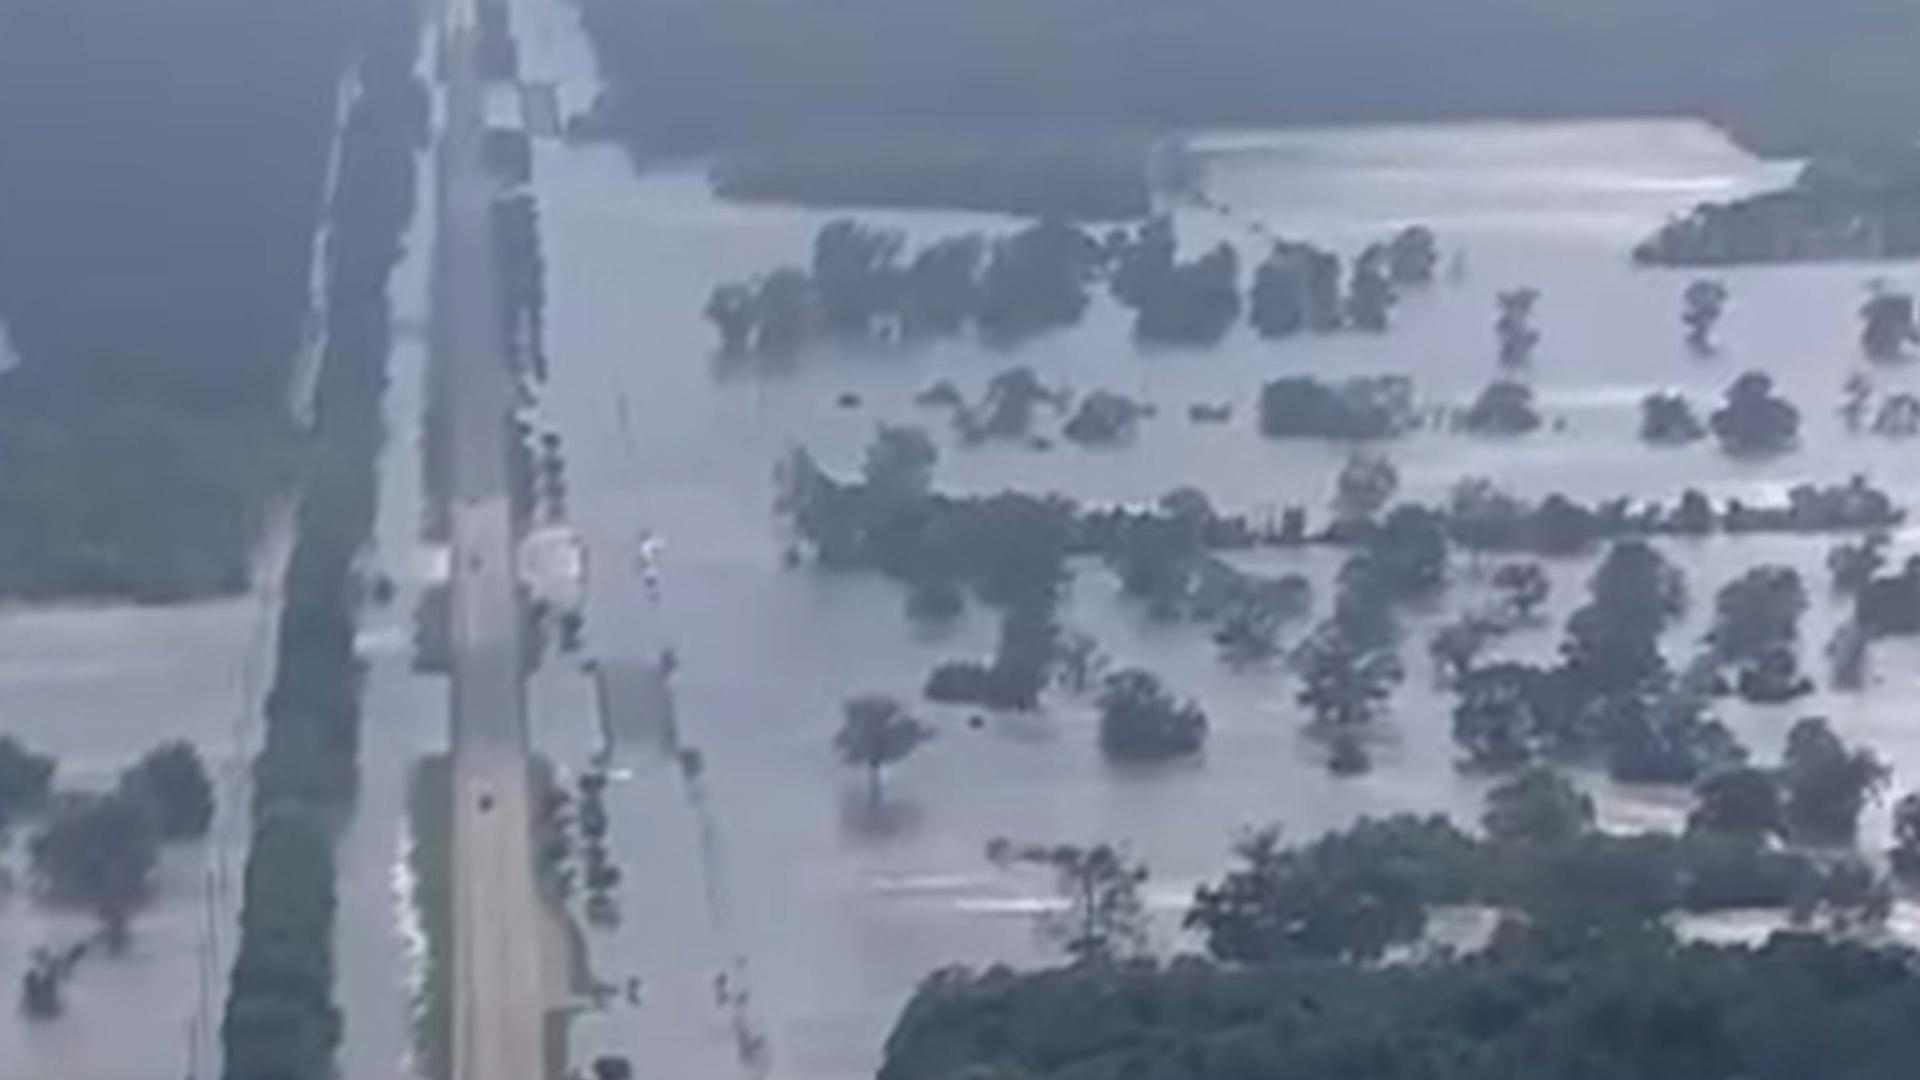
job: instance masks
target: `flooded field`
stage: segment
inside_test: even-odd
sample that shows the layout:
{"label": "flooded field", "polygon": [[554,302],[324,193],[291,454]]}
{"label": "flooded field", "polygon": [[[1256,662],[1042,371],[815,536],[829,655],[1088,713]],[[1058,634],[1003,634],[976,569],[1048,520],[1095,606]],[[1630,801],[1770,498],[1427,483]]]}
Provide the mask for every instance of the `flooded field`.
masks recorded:
{"label": "flooded field", "polygon": [[[1901,444],[1846,434],[1834,410],[1858,355],[1856,310],[1869,278],[1912,276],[1910,266],[1834,266],[1734,271],[1721,355],[1702,360],[1684,347],[1677,317],[1687,275],[1633,269],[1628,249],[1670,213],[1780,182],[1793,167],[1753,160],[1700,124],[1640,122],[1224,134],[1201,140],[1208,194],[1230,212],[1172,206],[1185,246],[1235,241],[1246,266],[1264,247],[1249,223],[1352,253],[1406,223],[1428,224],[1467,261],[1464,279],[1406,299],[1391,335],[1263,343],[1242,327],[1215,350],[1142,349],[1130,339],[1126,314],[1101,296],[1083,326],[1006,351],[957,340],[910,351],[816,348],[782,371],[721,366],[700,309],[714,283],[806,261],[815,229],[835,214],[716,203],[696,168],[637,171],[606,146],[544,147],[536,171],[548,262],[548,341],[555,375],[539,411],[566,438],[574,518],[593,554],[588,624],[596,655],[635,658],[675,649],[678,727],[705,767],[694,786],[668,761],[633,760],[611,796],[625,918],[618,932],[589,934],[601,977],[644,979],[643,1002],[581,1025],[589,1045],[621,1046],[673,1075],[729,1075],[734,1014],[715,1005],[716,973],[751,984],[750,1023],[768,1039],[773,1076],[827,1080],[869,1072],[894,1014],[917,980],[939,965],[1042,959],[1029,917],[1048,897],[1046,879],[1002,874],[982,857],[990,838],[1127,842],[1151,866],[1164,948],[1194,883],[1217,873],[1236,828],[1271,821],[1302,837],[1367,814],[1407,809],[1477,815],[1481,784],[1455,770],[1447,698],[1434,692],[1423,643],[1446,609],[1407,618],[1408,677],[1388,722],[1397,737],[1366,778],[1334,780],[1301,740],[1292,683],[1278,667],[1230,671],[1200,629],[1150,623],[1099,566],[1080,567],[1062,622],[1094,635],[1117,661],[1144,663],[1208,708],[1213,732],[1202,760],[1158,771],[1116,771],[1099,756],[1091,708],[1071,701],[970,729],[963,714],[927,708],[942,735],[894,774],[879,814],[828,750],[843,698],[874,690],[913,699],[935,663],[991,649],[993,618],[977,610],[939,639],[914,631],[890,582],[784,568],[769,474],[789,445],[806,445],[832,470],[855,470],[878,421],[923,423],[942,447],[936,483],[949,490],[1060,492],[1086,500],[1144,501],[1191,483],[1230,513],[1325,503],[1346,450],[1328,443],[1263,440],[1252,421],[1260,383],[1283,373],[1412,375],[1423,401],[1461,405],[1495,376],[1495,293],[1526,284],[1540,289],[1542,342],[1530,378],[1559,429],[1512,441],[1427,432],[1386,445],[1410,498],[1436,497],[1464,476],[1491,475],[1516,492],[1673,499],[1686,486],[1749,497],[1861,471],[1911,504],[1920,493]],[[963,444],[911,397],[940,377],[969,394],[1014,363],[1082,393],[1101,387],[1147,398],[1160,408],[1125,449]],[[1706,405],[1746,369],[1766,370],[1804,413],[1803,448],[1766,464],[1728,460],[1710,443],[1659,451],[1636,440],[1639,398],[1669,386]],[[1821,713],[1896,765],[1896,792],[1920,777],[1920,738],[1906,721],[1920,697],[1913,649],[1879,645],[1872,693],[1816,696],[1785,707],[1727,706],[1725,716],[1763,761],[1775,756],[1793,719]],[[1787,561],[1800,569],[1815,599],[1801,638],[1808,671],[1824,676],[1819,647],[1835,619],[1823,568],[1829,537],[1769,537],[1666,545],[1689,576],[1695,603],[1668,650],[1684,657],[1705,627],[1714,589],[1752,564]],[[558,79],[570,107],[592,96],[591,67],[559,12],[531,3],[521,22],[534,77]],[[1513,655],[1550,653],[1592,564],[1556,561],[1549,625],[1504,642]],[[1685,811],[1682,792],[1617,790],[1596,778],[1609,824],[1674,824]],[[583,695],[558,692],[541,717],[555,757],[578,765],[591,722]],[[922,239],[1013,224],[968,214],[860,213]],[[665,537],[664,588],[650,601],[632,566],[637,537],[650,528]],[[1324,585],[1336,555],[1261,555],[1264,565],[1305,569]],[[1234,402],[1233,424],[1190,426],[1189,403]],[[1461,571],[1442,608],[1472,603],[1481,586]],[[1913,384],[1912,371],[1877,371],[1883,389]],[[1877,846],[1886,834],[1882,806],[1862,834]]]}

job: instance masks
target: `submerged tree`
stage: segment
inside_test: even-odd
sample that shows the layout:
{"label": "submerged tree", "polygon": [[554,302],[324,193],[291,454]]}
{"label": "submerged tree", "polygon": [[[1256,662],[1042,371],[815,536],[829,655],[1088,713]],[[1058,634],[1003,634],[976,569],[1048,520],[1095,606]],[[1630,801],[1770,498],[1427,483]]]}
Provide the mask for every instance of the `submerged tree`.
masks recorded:
{"label": "submerged tree", "polygon": [[1337,477],[1333,505],[1336,516],[1344,521],[1358,521],[1370,519],[1391,501],[1399,486],[1398,470],[1389,459],[1376,454],[1358,453],[1349,457]]}
{"label": "submerged tree", "polygon": [[1492,578],[1493,585],[1502,595],[1503,605],[1511,618],[1518,622],[1529,622],[1536,618],[1538,609],[1551,596],[1551,582],[1541,564],[1533,562],[1515,562],[1501,565],[1495,571]]}
{"label": "submerged tree", "polygon": [[1722,282],[1712,279],[1701,279],[1690,282],[1683,295],[1682,322],[1686,330],[1687,345],[1697,352],[1705,354],[1713,351],[1713,331],[1722,317],[1729,295],[1728,289]]}
{"label": "submerged tree", "polygon": [[1530,360],[1541,338],[1539,331],[1532,324],[1532,316],[1541,294],[1537,289],[1527,287],[1501,292],[1497,298],[1498,314],[1495,325],[1501,365],[1507,367],[1523,366]]}
{"label": "submerged tree", "polygon": [[180,840],[204,836],[210,827],[215,809],[213,785],[198,752],[192,744],[184,741],[175,741],[159,746],[121,776],[120,792],[148,806],[162,840]]}
{"label": "submerged tree", "polygon": [[57,763],[50,757],[32,752],[12,735],[0,735],[0,829],[4,827],[20,814],[41,806],[47,798]]}
{"label": "submerged tree", "polygon": [[1041,913],[1038,927],[1043,938],[1066,953],[1076,964],[1101,963],[1122,959],[1142,952],[1148,944],[1148,929],[1139,891],[1150,875],[1146,866],[1132,859],[1124,849],[1113,845],[1017,845],[1000,838],[988,844],[988,858],[997,864],[1019,862],[1051,868],[1056,876],[1056,890],[1063,906]]}
{"label": "submerged tree", "polygon": [[1509,379],[1500,379],[1488,385],[1460,417],[1461,424],[1468,431],[1480,434],[1507,435],[1525,435],[1542,426],[1542,419],[1534,405],[1534,392],[1529,385]]}
{"label": "submerged tree", "polygon": [[1736,379],[1726,392],[1724,406],[1711,415],[1710,426],[1728,453],[1742,455],[1776,453],[1789,449],[1797,442],[1800,420],[1799,412],[1791,403],[1774,393],[1774,381],[1762,372],[1747,372]]}
{"label": "submerged tree", "polygon": [[1389,275],[1394,285],[1409,287],[1431,285],[1439,259],[1437,238],[1433,230],[1424,226],[1416,225],[1404,228],[1394,235],[1388,246]]}
{"label": "submerged tree", "polygon": [[129,916],[148,895],[157,863],[159,837],[146,807],[121,793],[103,796],[77,796],[64,801],[30,845],[34,871],[52,895],[87,907],[99,915],[113,937],[123,936]]}
{"label": "submerged tree", "polygon": [[1848,748],[1822,718],[1807,718],[1796,723],[1789,732],[1783,771],[1786,794],[1785,819],[1793,837],[1811,843],[1838,844],[1851,842],[1857,831],[1859,816],[1865,806],[1877,798],[1889,775],[1889,769],[1869,750]]}
{"label": "submerged tree", "polygon": [[1204,743],[1209,724],[1205,714],[1195,702],[1178,702],[1152,673],[1133,667],[1108,676],[1099,695],[1101,748],[1109,757],[1122,761],[1159,761],[1198,753]]}
{"label": "submerged tree", "polygon": [[1594,830],[1596,817],[1593,801],[1558,771],[1535,765],[1505,780],[1487,792],[1481,823],[1489,839],[1499,843],[1531,845],[1544,848],[1563,848]]}
{"label": "submerged tree", "polygon": [[1302,683],[1295,700],[1310,713],[1310,731],[1325,737],[1362,733],[1378,717],[1405,675],[1400,659],[1390,649],[1365,647],[1336,624],[1327,624],[1303,642],[1293,661]]}
{"label": "submerged tree", "polygon": [[1863,350],[1870,359],[1885,361],[1899,358],[1910,344],[1920,341],[1920,325],[1916,325],[1915,302],[1911,294],[1892,290],[1877,282],[1870,287],[1870,295],[1861,308]]}
{"label": "submerged tree", "polygon": [[1641,402],[1640,438],[1647,442],[1664,445],[1682,445],[1696,441],[1706,436],[1706,427],[1698,418],[1686,398],[1678,392],[1666,393],[1656,391],[1648,394]]}
{"label": "submerged tree", "polygon": [[1345,308],[1347,322],[1356,329],[1372,333],[1384,333],[1389,327],[1392,309],[1397,301],[1397,292],[1388,274],[1388,250],[1378,244],[1364,250],[1354,263]]}
{"label": "submerged tree", "polygon": [[866,770],[871,796],[876,802],[880,796],[883,770],[907,757],[933,737],[934,731],[909,713],[898,700],[882,695],[868,695],[851,699],[844,705],[843,724],[832,740],[835,749],[845,765]]}

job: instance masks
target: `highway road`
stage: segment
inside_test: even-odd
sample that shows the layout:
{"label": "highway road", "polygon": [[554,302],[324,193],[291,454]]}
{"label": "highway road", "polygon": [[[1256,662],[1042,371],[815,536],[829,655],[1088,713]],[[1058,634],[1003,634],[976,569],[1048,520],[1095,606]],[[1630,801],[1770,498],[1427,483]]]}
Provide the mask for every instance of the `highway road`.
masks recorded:
{"label": "highway road", "polygon": [[481,160],[482,88],[476,63],[474,11],[467,0],[454,0],[441,15],[446,107],[437,153],[440,191],[434,299],[435,347],[451,374],[452,501],[452,661],[453,831],[452,1080],[541,1080],[547,1075],[543,1020],[558,988],[547,985],[543,943],[551,939],[534,880],[533,829],[514,523],[508,500],[507,437],[512,388],[498,328],[490,211],[494,188]]}

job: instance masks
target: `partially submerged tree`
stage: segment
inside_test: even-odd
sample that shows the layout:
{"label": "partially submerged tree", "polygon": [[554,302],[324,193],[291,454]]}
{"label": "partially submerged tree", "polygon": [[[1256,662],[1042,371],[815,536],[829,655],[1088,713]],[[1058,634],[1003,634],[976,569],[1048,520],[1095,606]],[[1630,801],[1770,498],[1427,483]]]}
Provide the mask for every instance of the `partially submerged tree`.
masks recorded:
{"label": "partially submerged tree", "polygon": [[1525,623],[1536,619],[1539,607],[1551,596],[1551,582],[1540,564],[1533,562],[1515,562],[1499,565],[1492,577],[1493,586],[1500,592],[1506,613],[1515,621]]}
{"label": "partially submerged tree", "polygon": [[1680,393],[1652,392],[1641,401],[1640,436],[1642,440],[1659,445],[1682,445],[1696,441],[1706,436],[1706,428],[1694,413],[1686,398]]}
{"label": "partially submerged tree", "polygon": [[198,752],[192,744],[184,741],[175,741],[159,746],[121,776],[120,792],[148,807],[162,840],[181,840],[204,836],[210,827],[215,809],[214,788]]}
{"label": "partially submerged tree", "polygon": [[1714,347],[1712,339],[1713,332],[1723,314],[1729,295],[1728,289],[1722,282],[1712,279],[1698,279],[1688,284],[1683,295],[1682,322],[1686,330],[1686,341],[1690,348],[1701,353],[1710,353]]}
{"label": "partially submerged tree", "polygon": [[1687,831],[1713,833],[1759,843],[1786,833],[1785,812],[1780,782],[1773,772],[1756,767],[1744,766],[1713,773],[1701,780],[1695,787],[1697,803],[1688,816]]}
{"label": "partially submerged tree", "polygon": [[1038,925],[1041,935],[1077,964],[1098,963],[1124,959],[1142,952],[1148,944],[1148,929],[1139,891],[1149,876],[1147,867],[1131,858],[1125,849],[1110,844],[1080,845],[1017,845],[1003,839],[989,843],[988,858],[998,864],[1020,862],[1051,868],[1056,876],[1056,888],[1062,907],[1042,913]]}
{"label": "partially submerged tree", "polygon": [[42,806],[47,798],[57,764],[51,757],[34,753],[12,735],[0,735],[0,828],[4,827],[19,815]]}
{"label": "partially submerged tree", "polygon": [[1747,372],[1736,379],[1726,392],[1724,406],[1711,415],[1710,426],[1728,453],[1742,455],[1778,453],[1792,448],[1798,440],[1800,417],[1797,408],[1774,392],[1774,381],[1762,372]]}
{"label": "partially submerged tree", "polygon": [[1593,800],[1578,789],[1560,772],[1535,765],[1505,780],[1487,792],[1481,823],[1488,837],[1496,842],[1551,847],[1565,847],[1593,830],[1596,818]]}
{"label": "partially submerged tree", "polygon": [[934,735],[934,731],[909,713],[898,700],[882,695],[866,695],[849,700],[844,706],[843,723],[833,740],[835,750],[846,765],[865,770],[868,776],[871,797],[877,800],[880,795],[883,770],[909,756]]}
{"label": "partially submerged tree", "polygon": [[1916,325],[1915,302],[1911,294],[1890,289],[1884,283],[1876,282],[1870,286],[1869,297],[1861,307],[1862,333],[1862,346],[1869,359],[1884,361],[1899,358],[1910,344],[1920,341],[1920,325]]}
{"label": "partially submerged tree", "polygon": [[1370,519],[1391,501],[1399,485],[1399,472],[1389,459],[1375,454],[1357,453],[1348,458],[1337,477],[1333,506],[1336,515],[1343,520],[1354,521]]}
{"label": "partially submerged tree", "polygon": [[1208,728],[1207,716],[1195,702],[1178,702],[1152,673],[1133,667],[1108,676],[1099,695],[1101,748],[1111,758],[1122,761],[1159,761],[1195,754],[1203,747]]}
{"label": "partially submerged tree", "polygon": [[1869,749],[1847,747],[1822,718],[1809,718],[1797,722],[1789,732],[1783,770],[1786,795],[1785,814],[1787,826],[1796,839],[1815,844],[1841,844],[1853,841],[1862,809],[1878,797],[1891,772]]}
{"label": "partially submerged tree", "polygon": [[131,913],[148,896],[158,856],[158,835],[146,807],[123,794],[74,796],[62,800],[41,832],[33,838],[30,847],[34,872],[52,897],[91,909],[105,922],[111,935],[122,936]]}
{"label": "partially submerged tree", "polygon": [[1542,335],[1532,324],[1533,313],[1540,297],[1539,289],[1528,287],[1500,292],[1497,298],[1498,315],[1495,324],[1499,361],[1503,367],[1521,367],[1530,361]]}

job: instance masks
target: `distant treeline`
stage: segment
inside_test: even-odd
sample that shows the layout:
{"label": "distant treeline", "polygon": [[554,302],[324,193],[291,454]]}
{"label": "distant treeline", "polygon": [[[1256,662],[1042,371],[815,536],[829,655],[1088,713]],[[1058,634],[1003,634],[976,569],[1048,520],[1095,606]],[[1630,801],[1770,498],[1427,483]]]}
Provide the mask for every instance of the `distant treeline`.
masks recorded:
{"label": "distant treeline", "polygon": [[254,833],[248,854],[238,954],[233,967],[222,1034],[226,1080],[329,1080],[342,1025],[333,997],[332,924],[336,903],[331,831],[356,789],[362,667],[354,646],[358,610],[366,590],[355,565],[369,538],[377,509],[377,468],[391,321],[387,289],[415,203],[417,151],[425,144],[428,116],[426,91],[413,74],[418,32],[413,9],[404,4],[371,5],[360,12],[356,96],[341,133],[327,247],[327,337],[316,395],[316,428],[298,516],[298,535],[286,573],[274,683],[267,699],[264,745],[254,764]]}
{"label": "distant treeline", "polygon": [[291,458],[285,405],[292,362],[302,342],[350,4],[329,0],[173,0],[163,5],[90,0],[0,0],[0,314],[20,363],[0,377],[0,594],[22,596],[89,594],[164,599],[244,588],[262,503]]}
{"label": "distant treeline", "polygon": [[873,0],[686,3],[675,0],[582,0],[583,14],[613,88],[599,118],[650,153],[888,131],[982,132],[1141,129],[1506,117],[1701,115],[1725,124],[1751,145],[1780,153],[1905,137],[1920,76],[1909,61],[1920,41],[1920,8],[1894,0],[1617,0],[1477,0],[1440,4],[1417,0],[1195,0],[1177,4],[1103,0]]}

